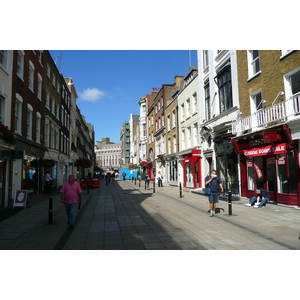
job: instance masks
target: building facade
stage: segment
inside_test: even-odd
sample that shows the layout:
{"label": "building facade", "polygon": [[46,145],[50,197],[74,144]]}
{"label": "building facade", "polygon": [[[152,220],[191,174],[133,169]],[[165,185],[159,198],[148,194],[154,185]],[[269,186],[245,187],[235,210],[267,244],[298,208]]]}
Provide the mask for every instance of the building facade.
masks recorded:
{"label": "building facade", "polygon": [[249,197],[254,196],[256,188],[264,188],[268,190],[273,201],[287,205],[300,206],[299,165],[300,111],[300,52],[292,50],[247,50],[237,51],[240,103],[240,117],[232,123],[233,138],[232,143],[239,157],[240,191],[242,196]]}
{"label": "building facade", "polygon": [[223,183],[225,189],[230,189],[235,193],[239,193],[238,160],[238,156],[235,152],[230,142],[233,135],[232,130],[232,122],[239,117],[239,96],[237,66],[237,55],[235,50],[198,50],[198,74],[200,107],[199,122],[200,128],[199,135],[202,157],[202,189],[204,185],[205,176],[208,175],[212,169],[216,169]]}

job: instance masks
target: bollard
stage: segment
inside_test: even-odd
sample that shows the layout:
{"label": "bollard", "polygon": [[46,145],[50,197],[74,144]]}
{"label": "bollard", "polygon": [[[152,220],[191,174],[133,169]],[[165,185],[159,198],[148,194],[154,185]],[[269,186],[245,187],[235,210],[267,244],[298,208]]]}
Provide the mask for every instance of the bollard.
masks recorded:
{"label": "bollard", "polygon": [[145,191],[146,189],[146,183],[147,181],[145,179]]}
{"label": "bollard", "polygon": [[139,187],[141,187],[141,179],[139,179]]}
{"label": "bollard", "polygon": [[153,193],[155,193],[155,181],[153,181]]}
{"label": "bollard", "polygon": [[179,186],[180,194],[180,199],[182,196],[182,186],[181,181]]}
{"label": "bollard", "polygon": [[232,215],[232,192],[230,191],[228,191],[228,211],[229,215]]}
{"label": "bollard", "polygon": [[87,182],[87,194],[89,194],[89,184]]}
{"label": "bollard", "polygon": [[53,206],[53,196],[51,195],[49,195],[49,209],[48,220],[48,224],[52,224],[52,220]]}
{"label": "bollard", "polygon": [[136,177],[135,179],[135,186],[136,184]]}

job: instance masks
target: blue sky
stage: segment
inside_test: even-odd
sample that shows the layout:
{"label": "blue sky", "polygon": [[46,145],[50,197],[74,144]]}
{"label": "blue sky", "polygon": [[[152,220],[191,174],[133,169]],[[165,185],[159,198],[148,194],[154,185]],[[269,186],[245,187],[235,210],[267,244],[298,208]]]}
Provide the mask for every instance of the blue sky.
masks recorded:
{"label": "blue sky", "polygon": [[[131,113],[139,116],[139,107],[138,102],[140,98],[151,92],[153,87],[160,87],[164,84],[172,84],[176,75],[186,75],[191,64],[197,66],[197,52],[193,50],[85,50],[50,50],[53,59],[63,76],[72,78],[78,94],[77,104],[82,114],[86,117],[86,121],[94,125],[95,135],[95,139],[99,141],[104,137],[109,137],[112,142],[119,143],[121,125],[125,120],[129,120]],[[62,55],[62,59],[58,58]]]}

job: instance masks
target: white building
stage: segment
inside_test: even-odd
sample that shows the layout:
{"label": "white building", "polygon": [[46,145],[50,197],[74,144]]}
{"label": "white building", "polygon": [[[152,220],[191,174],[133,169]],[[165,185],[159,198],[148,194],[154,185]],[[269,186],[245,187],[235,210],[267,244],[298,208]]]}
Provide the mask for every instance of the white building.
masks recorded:
{"label": "white building", "polygon": [[147,97],[142,97],[138,103],[140,107],[139,126],[139,144],[140,148],[139,155],[139,162],[146,161],[147,155],[147,135],[148,137],[147,130]]}
{"label": "white building", "polygon": [[199,93],[198,88],[198,67],[194,66],[191,66],[183,81],[183,85],[178,96],[178,102],[179,114],[178,118],[179,134],[179,151],[177,155],[179,159],[178,171],[179,175],[179,182],[182,182],[184,187],[195,188],[199,188],[199,184],[201,179],[201,166],[199,142],[199,114],[200,110],[198,96]]}
{"label": "white building", "polygon": [[230,142],[230,138],[232,135],[232,121],[238,119],[239,105],[238,83],[237,70],[237,58],[235,50],[198,50],[198,74],[200,107],[202,107],[199,120],[201,141],[200,142],[203,159],[202,160],[202,187],[204,187],[205,176],[213,169],[217,169],[225,188],[228,188],[232,173],[237,174],[238,158]]}
{"label": "white building", "polygon": [[95,148],[96,160],[98,167],[99,167],[106,170],[119,170],[120,166],[121,152],[121,146],[118,142],[118,144],[110,142],[109,138],[105,138],[100,142],[96,142],[95,144]]}

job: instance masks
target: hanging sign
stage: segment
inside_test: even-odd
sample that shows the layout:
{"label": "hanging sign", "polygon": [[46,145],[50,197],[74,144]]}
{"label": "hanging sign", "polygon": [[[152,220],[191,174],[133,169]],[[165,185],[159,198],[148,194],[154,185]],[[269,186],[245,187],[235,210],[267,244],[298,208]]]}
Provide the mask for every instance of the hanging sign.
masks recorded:
{"label": "hanging sign", "polygon": [[263,176],[261,171],[257,163],[254,163],[254,165],[258,178],[262,178]]}
{"label": "hanging sign", "polygon": [[282,143],[282,144],[273,145],[269,145],[264,147],[245,150],[243,152],[246,157],[260,156],[274,154],[279,154],[286,153],[287,151],[287,147],[286,143]]}
{"label": "hanging sign", "polygon": [[285,165],[285,157],[280,157],[278,160],[278,165]]}
{"label": "hanging sign", "polygon": [[253,167],[253,162],[249,160],[247,160],[247,167]]}
{"label": "hanging sign", "polygon": [[267,158],[266,163],[268,165],[275,165],[276,164],[275,157],[270,157],[272,158]]}
{"label": "hanging sign", "polygon": [[22,207],[26,208],[26,204],[28,199],[28,190],[17,190],[15,194],[14,203],[13,207]]}

